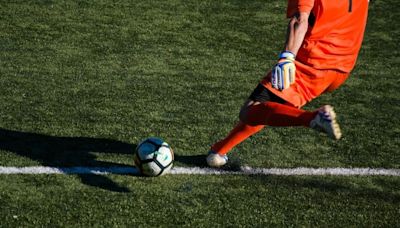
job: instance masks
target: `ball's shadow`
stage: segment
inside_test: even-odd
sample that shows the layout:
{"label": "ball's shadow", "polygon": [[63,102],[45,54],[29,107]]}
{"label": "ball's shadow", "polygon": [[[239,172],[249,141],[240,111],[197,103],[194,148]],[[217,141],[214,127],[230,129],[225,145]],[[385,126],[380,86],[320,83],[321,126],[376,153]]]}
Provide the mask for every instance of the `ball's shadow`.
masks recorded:
{"label": "ball's shadow", "polygon": [[[36,161],[40,162],[43,166],[60,167],[87,166],[92,167],[104,167],[121,166],[132,167],[132,165],[126,165],[103,161],[98,161],[92,152],[101,153],[128,154],[132,156],[132,163],[133,165],[133,151],[137,145],[114,140],[98,138],[80,137],[62,137],[33,133],[9,130],[0,128],[0,150],[9,151]],[[92,186],[118,192],[129,192],[128,188],[117,184],[105,175],[77,174],[83,183]]]}

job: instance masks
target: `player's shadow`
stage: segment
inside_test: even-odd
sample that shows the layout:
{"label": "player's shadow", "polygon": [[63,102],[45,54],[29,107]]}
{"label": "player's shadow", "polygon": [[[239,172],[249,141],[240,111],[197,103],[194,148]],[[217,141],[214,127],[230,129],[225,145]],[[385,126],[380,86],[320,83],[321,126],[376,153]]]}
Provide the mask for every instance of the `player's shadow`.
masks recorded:
{"label": "player's shadow", "polygon": [[174,158],[175,162],[178,162],[186,165],[198,167],[204,168],[202,167],[207,167],[206,159],[206,155],[179,155],[175,153]]}
{"label": "player's shadow", "polygon": [[[127,154],[132,154],[136,145],[109,139],[82,137],[61,137],[32,133],[9,130],[0,128],[0,150],[9,151],[39,162],[44,166],[59,167],[73,167],[77,166],[104,167],[122,166],[133,167],[129,165],[125,165],[109,162],[96,160],[96,156],[91,152],[102,153]],[[118,192],[129,192],[128,188],[119,185],[106,176],[102,175],[82,174],[77,174],[83,183],[87,185]]]}
{"label": "player's shadow", "polygon": [[[175,162],[178,162],[187,165],[191,167],[210,168],[207,164],[206,159],[207,155],[206,154],[198,155],[179,155],[175,154]],[[236,159],[231,159],[227,164],[220,168],[218,168],[227,171],[240,171],[241,169],[241,164],[240,160]]]}

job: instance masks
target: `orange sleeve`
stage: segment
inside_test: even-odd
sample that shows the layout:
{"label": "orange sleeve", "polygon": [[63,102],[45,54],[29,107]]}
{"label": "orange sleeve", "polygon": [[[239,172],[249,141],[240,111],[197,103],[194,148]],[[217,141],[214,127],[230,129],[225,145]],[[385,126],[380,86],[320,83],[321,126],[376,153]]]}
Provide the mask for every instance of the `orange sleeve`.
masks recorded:
{"label": "orange sleeve", "polygon": [[291,18],[291,17],[295,16],[296,13],[301,12],[311,12],[312,9],[314,5],[314,0],[288,0],[287,14],[287,18]]}

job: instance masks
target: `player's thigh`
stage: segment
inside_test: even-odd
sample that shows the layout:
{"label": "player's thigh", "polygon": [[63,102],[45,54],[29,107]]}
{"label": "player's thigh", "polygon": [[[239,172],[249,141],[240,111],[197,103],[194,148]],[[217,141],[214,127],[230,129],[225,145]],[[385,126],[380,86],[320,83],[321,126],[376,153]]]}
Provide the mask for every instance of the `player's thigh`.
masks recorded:
{"label": "player's thigh", "polygon": [[269,102],[267,101],[275,102],[283,104],[287,102],[270,91],[261,84],[258,84],[257,86],[250,95],[249,97],[244,103],[241,108],[240,112],[239,117],[242,120],[246,120],[248,111],[251,106],[259,105],[262,103]]}

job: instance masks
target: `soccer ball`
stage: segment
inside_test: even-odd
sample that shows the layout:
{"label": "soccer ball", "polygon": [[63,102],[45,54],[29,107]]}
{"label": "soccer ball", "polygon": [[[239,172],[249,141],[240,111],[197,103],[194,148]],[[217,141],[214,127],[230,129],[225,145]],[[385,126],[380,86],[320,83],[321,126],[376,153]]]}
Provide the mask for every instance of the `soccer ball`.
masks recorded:
{"label": "soccer ball", "polygon": [[153,137],[145,139],[139,143],[135,150],[134,155],[134,161],[136,166],[144,176],[158,176],[166,174],[173,166],[174,154],[172,148],[166,142],[159,138]]}

